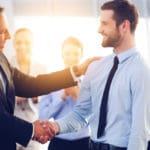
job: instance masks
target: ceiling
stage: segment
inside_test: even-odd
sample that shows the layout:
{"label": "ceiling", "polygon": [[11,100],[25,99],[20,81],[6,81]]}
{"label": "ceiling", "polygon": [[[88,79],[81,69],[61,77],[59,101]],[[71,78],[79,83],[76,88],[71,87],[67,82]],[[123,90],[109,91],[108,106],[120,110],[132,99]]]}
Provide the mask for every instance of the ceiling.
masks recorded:
{"label": "ceiling", "polygon": [[[62,16],[99,16],[99,8],[101,4],[108,0],[0,0],[0,4],[4,4],[5,8],[6,6],[7,11],[12,11],[10,12],[17,16],[43,15]],[[140,15],[145,17],[150,16],[150,0],[131,0],[138,6],[140,13]]]}
{"label": "ceiling", "polygon": [[94,16],[97,14],[98,8],[98,4],[97,6],[98,1],[96,0],[12,0],[13,2],[14,14],[17,15],[43,15],[62,16]]}

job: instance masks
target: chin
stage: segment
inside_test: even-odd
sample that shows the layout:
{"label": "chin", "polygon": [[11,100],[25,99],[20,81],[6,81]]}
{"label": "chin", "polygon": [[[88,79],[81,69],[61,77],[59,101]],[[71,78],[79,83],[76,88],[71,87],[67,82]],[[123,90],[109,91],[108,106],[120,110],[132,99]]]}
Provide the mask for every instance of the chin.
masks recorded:
{"label": "chin", "polygon": [[103,46],[101,47],[107,47],[107,44],[103,42],[101,45]]}
{"label": "chin", "polygon": [[102,42],[101,46],[102,44],[102,47],[113,47],[113,44],[112,44],[108,42]]}

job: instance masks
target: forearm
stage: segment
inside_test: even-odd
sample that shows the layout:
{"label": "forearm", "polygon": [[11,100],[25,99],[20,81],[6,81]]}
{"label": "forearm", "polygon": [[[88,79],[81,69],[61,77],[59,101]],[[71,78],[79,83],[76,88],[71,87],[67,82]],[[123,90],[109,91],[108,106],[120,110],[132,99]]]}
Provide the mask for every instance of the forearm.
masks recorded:
{"label": "forearm", "polygon": [[33,97],[42,95],[47,94],[50,92],[65,88],[77,85],[77,80],[75,79],[85,73],[89,65],[92,61],[100,59],[100,57],[94,57],[89,59],[88,59],[82,64],[78,66],[76,66],[59,71],[48,74],[42,75],[40,75],[36,77],[32,77],[24,74],[15,68],[12,69],[13,75],[13,80],[15,88],[16,92],[15,90],[17,96],[26,97]]}
{"label": "forearm", "polygon": [[149,97],[149,93],[150,83],[148,79],[149,79],[149,74],[145,72],[143,73],[144,72],[140,73],[133,74],[133,79],[131,83],[132,95],[132,122],[131,127],[129,140],[128,145],[128,150],[134,150],[132,149],[141,150],[146,150],[147,148],[148,139],[149,139],[148,135],[149,117]]}
{"label": "forearm", "polygon": [[[14,77],[14,83],[16,91],[16,94],[19,96],[32,97],[41,95],[46,94],[47,94],[50,92],[55,91],[60,89],[65,88],[76,85],[78,83],[74,81],[70,72],[69,68],[61,71],[50,73],[51,74],[40,75],[36,77],[34,77],[28,76],[17,71],[15,72]],[[23,88],[20,88],[21,87]]]}
{"label": "forearm", "polygon": [[64,117],[60,119],[55,120],[55,121],[57,124],[59,129],[59,133],[67,133],[77,131],[83,127],[87,126],[88,124],[84,119],[79,117],[80,116],[73,114],[75,113],[71,113],[69,114]]}
{"label": "forearm", "polygon": [[24,146],[28,146],[27,145],[31,138],[32,134],[32,129],[33,131],[32,124],[16,117],[10,114],[6,113],[4,113],[0,112],[0,123],[1,121],[0,127],[0,131],[1,137],[6,137],[7,134],[7,139],[9,139]]}

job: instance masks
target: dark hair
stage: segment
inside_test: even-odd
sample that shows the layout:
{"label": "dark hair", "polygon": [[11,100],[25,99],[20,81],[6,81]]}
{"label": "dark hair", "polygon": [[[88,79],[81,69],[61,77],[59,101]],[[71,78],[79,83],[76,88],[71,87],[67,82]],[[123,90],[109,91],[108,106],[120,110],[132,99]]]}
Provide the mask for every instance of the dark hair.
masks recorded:
{"label": "dark hair", "polygon": [[0,6],[0,12],[1,14],[4,10],[4,8]]}
{"label": "dark hair", "polygon": [[62,45],[62,49],[65,45],[70,44],[75,45],[76,46],[80,48],[81,48],[82,52],[83,50],[83,46],[80,40],[75,37],[71,36],[67,38],[63,41]]}
{"label": "dark hair", "polygon": [[124,20],[128,20],[130,23],[130,29],[133,34],[135,30],[138,23],[138,19],[139,15],[138,16],[138,11],[135,5],[130,3],[128,0],[112,0],[110,1],[109,1],[105,3],[101,6],[101,10],[113,10],[114,12],[114,18],[116,22],[116,24],[117,26],[121,24]]}

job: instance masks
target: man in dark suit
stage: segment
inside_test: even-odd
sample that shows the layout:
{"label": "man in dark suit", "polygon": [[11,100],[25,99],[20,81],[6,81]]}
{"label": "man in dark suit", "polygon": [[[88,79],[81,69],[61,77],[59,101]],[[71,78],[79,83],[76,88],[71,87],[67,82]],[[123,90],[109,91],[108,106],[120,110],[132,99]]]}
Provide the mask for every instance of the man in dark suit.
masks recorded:
{"label": "man in dark suit", "polygon": [[30,140],[34,139],[44,144],[48,140],[49,140],[51,136],[55,134],[55,131],[49,127],[52,125],[46,122],[35,121],[33,124],[18,118],[13,115],[14,111],[15,96],[26,97],[32,97],[37,96],[48,93],[52,91],[71,86],[76,85],[76,81],[72,78],[76,77],[74,75],[78,76],[84,73],[87,67],[90,62],[90,60],[80,66],[72,67],[72,69],[67,69],[49,74],[41,75],[34,77],[29,76],[12,67],[7,60],[3,53],[4,46],[7,39],[10,39],[10,35],[7,24],[6,18],[3,12],[3,8],[0,6],[0,149],[5,150],[16,150],[16,142],[24,146],[27,146]]}

